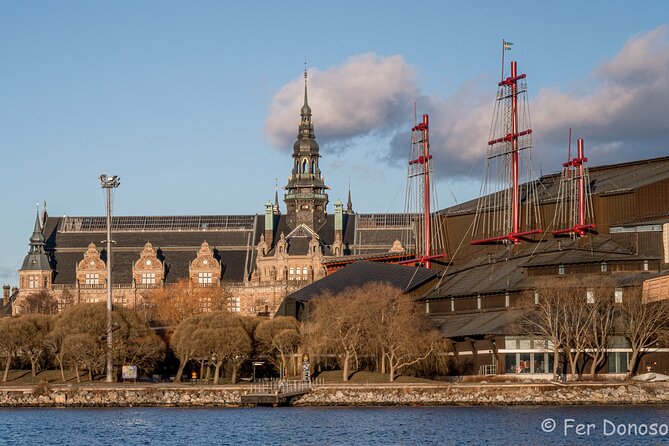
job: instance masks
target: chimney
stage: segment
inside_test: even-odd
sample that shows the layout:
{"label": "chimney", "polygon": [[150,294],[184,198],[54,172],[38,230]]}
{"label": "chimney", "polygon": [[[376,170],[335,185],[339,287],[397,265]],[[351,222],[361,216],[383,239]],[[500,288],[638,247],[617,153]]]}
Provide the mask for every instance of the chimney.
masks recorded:
{"label": "chimney", "polygon": [[10,286],[8,285],[4,285],[3,288],[3,304],[4,306],[8,305],[10,298]]}
{"label": "chimney", "polygon": [[336,200],[334,207],[335,237],[339,235],[340,240],[343,240],[343,204],[340,200]]}
{"label": "chimney", "polygon": [[274,222],[274,211],[272,202],[268,201],[265,206],[265,226],[264,231],[265,241],[268,247],[268,251],[271,250],[273,242]]}

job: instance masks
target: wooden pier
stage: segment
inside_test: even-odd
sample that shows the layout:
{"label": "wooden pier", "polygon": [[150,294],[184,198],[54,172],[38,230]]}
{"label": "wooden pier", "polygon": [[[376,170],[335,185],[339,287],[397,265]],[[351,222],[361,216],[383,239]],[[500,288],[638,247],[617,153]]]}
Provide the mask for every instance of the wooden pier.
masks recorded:
{"label": "wooden pier", "polygon": [[293,398],[308,393],[312,390],[312,383],[308,382],[279,380],[281,381],[272,381],[252,384],[251,390],[247,393],[241,396],[241,402],[244,405],[257,406],[265,405],[274,406],[281,406],[290,405]]}

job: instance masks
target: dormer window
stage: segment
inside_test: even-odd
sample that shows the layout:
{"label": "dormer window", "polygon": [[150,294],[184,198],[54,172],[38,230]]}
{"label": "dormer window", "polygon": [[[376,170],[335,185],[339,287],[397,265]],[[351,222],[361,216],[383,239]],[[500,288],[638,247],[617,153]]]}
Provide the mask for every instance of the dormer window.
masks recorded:
{"label": "dormer window", "polygon": [[601,272],[607,272],[608,270],[608,266],[607,262],[601,262],[600,267]]}
{"label": "dormer window", "polygon": [[566,270],[564,265],[559,265],[558,270],[558,274],[561,275],[565,275]]}
{"label": "dormer window", "polygon": [[201,286],[211,286],[213,283],[213,274],[210,272],[199,272],[198,275],[198,284]]}
{"label": "dormer window", "polygon": [[86,273],[85,275],[84,284],[87,285],[99,285],[100,283],[99,274],[95,273]]}
{"label": "dormer window", "polygon": [[142,273],[141,276],[141,284],[147,286],[155,286],[156,282],[156,274],[154,273]]}

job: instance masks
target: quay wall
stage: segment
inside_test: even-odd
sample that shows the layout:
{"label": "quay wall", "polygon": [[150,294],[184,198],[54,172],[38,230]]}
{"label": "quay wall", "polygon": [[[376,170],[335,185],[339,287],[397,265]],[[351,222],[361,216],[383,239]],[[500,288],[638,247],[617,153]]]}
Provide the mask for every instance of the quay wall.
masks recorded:
{"label": "quay wall", "polygon": [[[317,387],[307,394],[294,398],[292,404],[296,406],[385,406],[440,405],[550,405],[669,404],[669,383],[583,383],[566,385],[548,384],[491,384],[459,384],[437,385],[409,384],[376,384],[364,385],[348,384],[324,385]],[[227,407],[240,406],[241,396],[250,390],[250,386],[155,385],[118,385],[39,385],[31,387],[0,387],[0,407]]]}

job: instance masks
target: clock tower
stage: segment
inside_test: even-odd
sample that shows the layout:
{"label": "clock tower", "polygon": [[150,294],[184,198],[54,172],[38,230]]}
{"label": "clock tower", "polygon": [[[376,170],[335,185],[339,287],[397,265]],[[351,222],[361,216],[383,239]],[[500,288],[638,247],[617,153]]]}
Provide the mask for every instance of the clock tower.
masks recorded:
{"label": "clock tower", "polygon": [[284,201],[287,207],[287,222],[290,228],[294,228],[301,224],[305,224],[316,231],[325,223],[328,200],[327,190],[319,166],[319,146],[315,139],[315,134],[312,119],[311,109],[308,104],[307,85],[307,73],[305,69],[304,76],[304,104],[301,109],[301,118],[296,141],[293,147],[293,167],[285,192]]}

